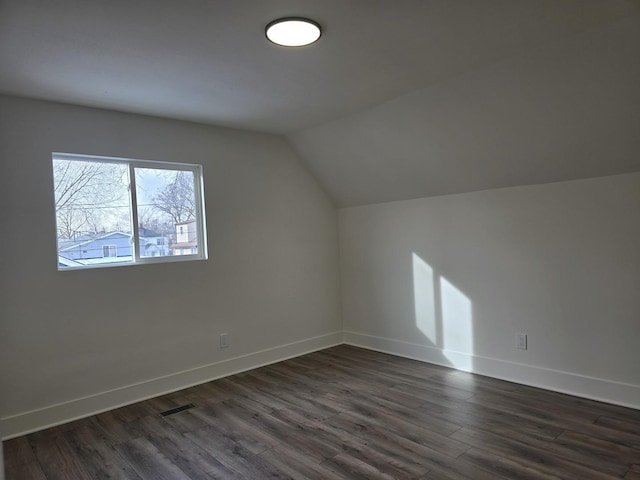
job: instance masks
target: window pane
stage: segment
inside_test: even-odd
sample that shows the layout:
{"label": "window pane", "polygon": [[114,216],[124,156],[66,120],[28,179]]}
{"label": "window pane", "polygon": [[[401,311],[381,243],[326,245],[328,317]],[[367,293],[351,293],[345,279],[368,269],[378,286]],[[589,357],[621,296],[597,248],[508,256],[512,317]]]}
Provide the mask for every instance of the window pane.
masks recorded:
{"label": "window pane", "polygon": [[187,170],[180,170],[145,168],[135,168],[137,207],[139,234],[139,246],[140,256],[145,258],[166,256],[198,254],[198,236],[195,180],[193,171]]}
{"label": "window pane", "polygon": [[53,168],[59,268],[78,267],[98,264],[132,262],[131,235],[131,216],[128,191],[129,179],[127,166],[119,163],[97,162],[59,159],[53,158]]}

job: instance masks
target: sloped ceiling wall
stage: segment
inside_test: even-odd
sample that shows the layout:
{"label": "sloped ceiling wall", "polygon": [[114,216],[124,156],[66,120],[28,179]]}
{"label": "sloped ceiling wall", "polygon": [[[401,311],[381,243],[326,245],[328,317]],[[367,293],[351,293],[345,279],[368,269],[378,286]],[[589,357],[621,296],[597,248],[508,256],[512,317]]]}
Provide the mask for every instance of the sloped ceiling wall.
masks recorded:
{"label": "sloped ceiling wall", "polygon": [[605,24],[570,37],[413,92],[361,112],[288,135],[289,141],[339,206],[351,206],[509,186],[542,183],[640,170],[640,16],[636,15]]}

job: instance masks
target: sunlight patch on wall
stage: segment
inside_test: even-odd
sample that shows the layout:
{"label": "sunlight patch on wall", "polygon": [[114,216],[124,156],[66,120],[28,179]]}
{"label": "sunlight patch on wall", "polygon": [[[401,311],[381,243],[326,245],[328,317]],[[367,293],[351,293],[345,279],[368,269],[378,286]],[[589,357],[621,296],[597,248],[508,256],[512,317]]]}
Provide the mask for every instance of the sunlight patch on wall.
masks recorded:
{"label": "sunlight patch on wall", "polygon": [[437,325],[433,270],[424,260],[413,252],[413,272],[414,302],[416,326],[434,346],[438,344],[438,330]]}
{"label": "sunlight patch on wall", "polygon": [[463,370],[469,371],[473,369],[473,361],[472,357],[474,348],[472,302],[463,292],[450,281],[439,273],[417,254],[413,252],[412,257],[415,324],[417,328],[428,342],[423,343],[428,346],[437,348],[441,354],[441,363]]}
{"label": "sunlight patch on wall", "polygon": [[470,299],[444,277],[440,277],[440,288],[442,312],[443,352],[455,367],[467,370],[472,367],[470,357],[466,355],[454,355],[454,351],[469,355],[473,354],[473,337],[472,308]]}

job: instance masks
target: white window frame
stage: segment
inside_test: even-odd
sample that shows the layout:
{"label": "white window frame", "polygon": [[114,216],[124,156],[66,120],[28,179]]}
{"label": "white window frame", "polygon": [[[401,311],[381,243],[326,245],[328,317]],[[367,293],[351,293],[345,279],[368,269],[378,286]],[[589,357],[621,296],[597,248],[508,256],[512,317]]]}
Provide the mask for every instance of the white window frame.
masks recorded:
{"label": "white window frame", "polygon": [[[205,210],[203,170],[202,165],[161,161],[133,159],[129,158],[53,152],[51,161],[60,160],[107,163],[117,163],[126,164],[129,169],[129,204],[131,215],[131,237],[132,261],[60,267],[57,246],[57,230],[56,233],[56,263],[59,271],[80,270],[99,268],[107,268],[136,265],[204,260],[208,260]],[[194,188],[196,212],[196,220],[198,253],[172,256],[141,257],[139,249],[139,227],[137,207],[137,198],[135,174],[135,168],[147,168],[171,170],[179,170],[192,172],[194,176]]]}

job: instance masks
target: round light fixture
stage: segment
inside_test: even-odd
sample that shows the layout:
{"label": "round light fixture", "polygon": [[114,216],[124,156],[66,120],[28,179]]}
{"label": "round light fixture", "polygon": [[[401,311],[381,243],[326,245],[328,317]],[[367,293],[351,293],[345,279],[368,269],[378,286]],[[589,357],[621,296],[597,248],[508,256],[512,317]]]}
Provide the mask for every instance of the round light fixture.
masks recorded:
{"label": "round light fixture", "polygon": [[321,35],[321,28],[319,24],[309,19],[297,17],[289,17],[279,19],[269,23],[265,29],[265,33],[268,40],[277,45],[291,47],[296,47],[308,45],[313,43],[319,39]]}

